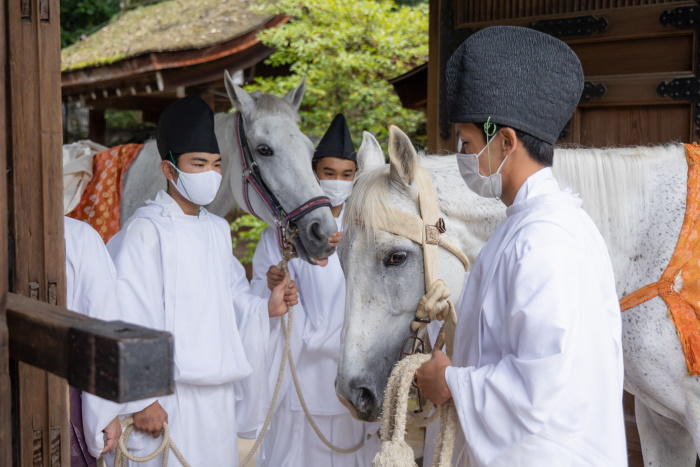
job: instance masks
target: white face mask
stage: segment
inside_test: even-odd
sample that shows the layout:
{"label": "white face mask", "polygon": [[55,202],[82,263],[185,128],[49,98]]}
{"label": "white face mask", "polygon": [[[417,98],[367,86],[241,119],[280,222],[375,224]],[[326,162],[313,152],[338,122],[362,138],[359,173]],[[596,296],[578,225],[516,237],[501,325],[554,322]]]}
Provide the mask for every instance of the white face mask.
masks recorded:
{"label": "white face mask", "polygon": [[337,180],[319,180],[320,185],[325,194],[330,200],[333,207],[339,206],[345,202],[351,193],[353,185],[353,181]]}
{"label": "white face mask", "polygon": [[219,189],[222,179],[222,175],[216,171],[212,170],[198,173],[189,173],[181,171],[173,164],[169,162],[178,172],[178,179],[176,183],[171,180],[169,180],[181,195],[193,203],[199,206],[205,206],[211,203],[214,199]]}
{"label": "white face mask", "polygon": [[[486,149],[490,164],[490,160],[489,146],[495,137],[495,134],[487,142],[486,146],[477,154],[467,154],[457,153],[457,161],[461,176],[469,188],[480,196],[489,198],[500,198],[502,191],[502,178],[500,172],[508,157],[506,156],[495,172],[488,176],[481,175],[479,168],[479,158]],[[461,151],[462,141],[460,140],[458,144],[458,151]]]}

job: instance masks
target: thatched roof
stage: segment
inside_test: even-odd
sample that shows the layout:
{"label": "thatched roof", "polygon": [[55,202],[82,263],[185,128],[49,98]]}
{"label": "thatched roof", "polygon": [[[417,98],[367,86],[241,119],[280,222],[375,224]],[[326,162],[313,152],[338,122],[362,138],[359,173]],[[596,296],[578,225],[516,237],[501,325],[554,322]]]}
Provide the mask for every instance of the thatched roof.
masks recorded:
{"label": "thatched roof", "polygon": [[247,32],[264,22],[269,16],[250,11],[249,7],[255,0],[166,0],[158,3],[140,7],[121,13],[112,19],[108,25],[82,40],[62,50],[62,71],[68,71],[108,64],[147,53],[154,52],[166,52],[202,48],[229,40]]}

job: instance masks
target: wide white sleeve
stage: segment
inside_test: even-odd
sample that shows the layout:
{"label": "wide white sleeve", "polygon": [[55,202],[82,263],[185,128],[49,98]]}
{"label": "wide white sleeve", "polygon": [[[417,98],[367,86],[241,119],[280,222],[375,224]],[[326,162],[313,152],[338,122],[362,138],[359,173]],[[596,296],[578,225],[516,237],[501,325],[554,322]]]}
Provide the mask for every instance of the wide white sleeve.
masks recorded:
{"label": "wide white sleeve", "polygon": [[507,446],[515,444],[528,435],[539,432],[551,416],[558,399],[564,395],[565,384],[573,369],[571,352],[566,350],[572,345],[573,331],[578,314],[575,307],[578,291],[577,269],[569,263],[572,249],[556,243],[531,249],[511,265],[510,293],[498,324],[504,328],[509,336],[512,353],[506,354],[498,363],[479,367],[448,367],[445,377],[453,398],[463,432],[480,464],[486,465]]}
{"label": "wide white sleeve", "polygon": [[[108,248],[113,258],[116,269],[116,300],[118,307],[113,310],[114,316],[106,316],[103,308],[99,313],[102,319],[120,320],[152,328],[163,329],[164,322],[161,262],[157,230],[147,219],[136,219],[129,224],[128,228],[121,232],[110,241]],[[121,404],[105,400],[90,394],[82,393],[83,411],[83,425],[87,444],[92,455],[97,457],[103,448],[103,438],[102,431],[115,417],[138,412],[158,399],[148,399]]]}
{"label": "wide white sleeve", "polygon": [[[66,226],[67,248],[67,262],[71,265],[73,274],[68,289],[68,294],[71,299],[70,308],[74,311],[95,318],[110,320],[120,319],[115,290],[116,284],[116,273],[113,263],[101,238],[91,227],[77,223],[77,221],[67,221]],[[102,429],[120,412],[120,405],[83,392],[81,397],[82,401],[83,431],[90,453],[97,458],[103,447]]]}

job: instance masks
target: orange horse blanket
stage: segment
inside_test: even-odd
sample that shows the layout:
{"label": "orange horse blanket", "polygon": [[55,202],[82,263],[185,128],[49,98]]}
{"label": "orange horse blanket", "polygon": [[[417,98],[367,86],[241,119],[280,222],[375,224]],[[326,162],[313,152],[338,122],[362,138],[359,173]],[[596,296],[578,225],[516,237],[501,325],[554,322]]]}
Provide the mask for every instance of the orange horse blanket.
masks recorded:
{"label": "orange horse blanket", "polygon": [[126,144],[106,150],[95,155],[93,163],[93,176],[82,195],[80,202],[67,216],[89,223],[101,236],[105,243],[120,230],[120,206],[122,179],[128,168],[143,148],[143,144]]}
{"label": "orange horse blanket", "polygon": [[642,288],[621,299],[620,303],[622,312],[658,296],[662,298],[666,304],[676,327],[686,360],[688,370],[691,375],[700,375],[700,145],[685,145],[688,168],[687,197],[684,220],[676,246],[670,262],[659,280]]}

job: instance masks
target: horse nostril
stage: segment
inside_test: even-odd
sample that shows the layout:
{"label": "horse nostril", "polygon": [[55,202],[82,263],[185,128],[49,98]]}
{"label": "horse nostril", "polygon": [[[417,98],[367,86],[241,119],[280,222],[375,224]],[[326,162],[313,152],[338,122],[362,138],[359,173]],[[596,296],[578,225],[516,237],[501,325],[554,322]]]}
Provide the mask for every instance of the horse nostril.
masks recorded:
{"label": "horse nostril", "polygon": [[368,421],[376,421],[380,415],[382,400],[381,401],[382,393],[374,386],[373,382],[363,378],[353,378],[345,386],[341,381],[341,388],[338,393],[345,396],[345,400],[349,403],[353,410],[352,411],[358,418]]}
{"label": "horse nostril", "polygon": [[324,237],[321,231],[320,223],[316,222],[312,222],[314,223],[311,223],[308,230],[309,230],[310,237],[316,241],[321,242],[323,242],[325,238]]}
{"label": "horse nostril", "polygon": [[365,387],[361,387],[357,389],[358,394],[357,399],[357,406],[361,408],[366,411],[368,410],[373,410],[376,406],[376,398],[373,392],[369,389]]}

